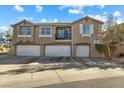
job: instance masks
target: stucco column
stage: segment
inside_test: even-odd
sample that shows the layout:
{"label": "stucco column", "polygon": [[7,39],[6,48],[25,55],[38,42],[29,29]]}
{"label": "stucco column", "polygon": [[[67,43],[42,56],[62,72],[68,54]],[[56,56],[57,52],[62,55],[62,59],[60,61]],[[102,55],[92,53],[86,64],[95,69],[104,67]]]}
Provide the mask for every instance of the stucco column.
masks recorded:
{"label": "stucco column", "polygon": [[90,49],[90,56],[91,58],[94,57],[95,54],[94,49],[95,49],[94,42],[94,36],[92,34],[91,38]]}
{"label": "stucco column", "polygon": [[72,35],[71,42],[71,56],[74,57],[74,52],[73,49],[74,51],[74,46],[73,41],[74,43],[73,38],[73,25],[71,28],[71,37]]}
{"label": "stucco column", "polygon": [[45,56],[45,49],[44,44],[41,44],[41,56]]}
{"label": "stucco column", "polygon": [[14,44],[12,44],[9,52],[9,55],[11,55],[15,56],[16,54],[16,45]]}

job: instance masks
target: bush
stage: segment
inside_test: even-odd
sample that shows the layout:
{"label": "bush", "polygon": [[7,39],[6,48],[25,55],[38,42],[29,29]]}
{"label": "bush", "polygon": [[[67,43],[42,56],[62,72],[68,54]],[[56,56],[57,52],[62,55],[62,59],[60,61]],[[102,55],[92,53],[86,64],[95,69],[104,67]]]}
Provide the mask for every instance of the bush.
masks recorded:
{"label": "bush", "polygon": [[120,57],[124,57],[124,53],[120,53],[119,56]]}
{"label": "bush", "polygon": [[101,54],[105,52],[105,45],[103,44],[95,44],[95,47],[97,51]]}
{"label": "bush", "polygon": [[10,48],[10,45],[8,44],[4,44],[3,47],[6,48]]}
{"label": "bush", "polygon": [[[97,51],[101,54],[104,53],[106,57],[108,55],[107,46],[104,44],[95,44],[95,47]],[[116,46],[112,45],[108,46],[110,47],[110,49],[111,54],[112,56],[117,48]]]}
{"label": "bush", "polygon": [[115,52],[117,48],[115,45],[111,45],[110,48],[110,49],[112,56]]}
{"label": "bush", "polygon": [[3,51],[3,49],[4,48],[0,47],[0,51]]}

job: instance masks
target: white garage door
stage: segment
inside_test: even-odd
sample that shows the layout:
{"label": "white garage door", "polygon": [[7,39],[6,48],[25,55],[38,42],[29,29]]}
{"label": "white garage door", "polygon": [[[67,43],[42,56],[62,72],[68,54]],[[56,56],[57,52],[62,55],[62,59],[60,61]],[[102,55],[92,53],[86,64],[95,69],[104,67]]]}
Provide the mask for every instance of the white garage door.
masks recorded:
{"label": "white garage door", "polygon": [[79,57],[89,57],[89,46],[76,46],[76,56]]}
{"label": "white garage door", "polygon": [[45,46],[45,56],[70,56],[70,46],[60,46],[48,45],[50,46]]}
{"label": "white garage door", "polygon": [[19,56],[40,56],[40,46],[36,45],[18,45],[16,49],[16,55]]}

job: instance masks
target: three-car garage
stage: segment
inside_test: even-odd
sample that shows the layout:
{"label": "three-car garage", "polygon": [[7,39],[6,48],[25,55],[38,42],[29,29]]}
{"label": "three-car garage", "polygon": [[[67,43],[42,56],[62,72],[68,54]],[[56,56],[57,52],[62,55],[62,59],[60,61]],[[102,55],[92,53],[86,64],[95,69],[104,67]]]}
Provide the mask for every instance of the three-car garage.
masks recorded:
{"label": "three-car garage", "polygon": [[[17,45],[16,48],[16,55],[19,56],[42,56],[41,54],[45,55],[44,56],[56,57],[57,56],[66,57],[73,56],[71,55],[72,51],[71,45],[45,45],[43,49],[42,50],[40,45]],[[74,53],[76,57],[89,57],[90,53],[89,55],[90,50],[89,52],[90,46],[88,45],[76,45],[75,52],[76,53]],[[45,53],[40,53],[43,52]]]}

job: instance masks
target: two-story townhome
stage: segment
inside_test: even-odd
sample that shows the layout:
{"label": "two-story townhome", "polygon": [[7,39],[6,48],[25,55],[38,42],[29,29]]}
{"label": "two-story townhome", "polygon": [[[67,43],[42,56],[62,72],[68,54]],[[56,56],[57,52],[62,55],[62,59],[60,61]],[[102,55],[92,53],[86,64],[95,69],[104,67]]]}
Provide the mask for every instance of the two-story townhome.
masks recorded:
{"label": "two-story townhome", "polygon": [[13,28],[13,37],[11,51],[10,50],[11,55],[24,56],[64,56],[83,57],[101,57],[95,48],[95,43],[102,43],[102,39],[98,34],[101,30],[103,22],[101,21],[88,16],[85,17],[70,23],[33,23],[26,20],[21,20],[23,21],[11,25]]}

